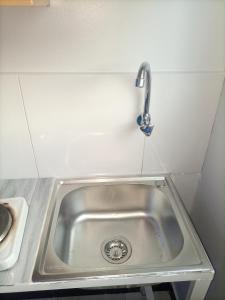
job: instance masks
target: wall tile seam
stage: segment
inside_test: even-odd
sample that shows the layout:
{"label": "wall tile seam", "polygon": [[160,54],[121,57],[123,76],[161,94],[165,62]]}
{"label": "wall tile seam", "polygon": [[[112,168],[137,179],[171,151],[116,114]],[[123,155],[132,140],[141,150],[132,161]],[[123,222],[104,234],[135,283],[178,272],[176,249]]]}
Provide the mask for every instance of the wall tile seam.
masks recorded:
{"label": "wall tile seam", "polygon": [[213,125],[212,125],[209,137],[209,139],[206,151],[205,150],[205,155],[203,161],[201,169],[201,174],[202,174],[204,167],[205,167],[207,154],[209,150],[209,144],[212,137],[213,132],[214,132],[216,117],[219,107],[220,103],[221,100],[223,95],[223,91],[225,88],[225,74],[224,77],[221,88],[218,101],[217,104],[217,106],[213,122]]}
{"label": "wall tile seam", "polygon": [[[2,73],[0,70],[0,76],[3,75],[17,75],[20,81],[20,76],[33,75],[85,75],[106,75],[110,76],[111,75],[128,75],[135,74],[136,76],[137,72],[136,71],[129,71],[131,72],[126,71],[122,72],[104,71],[99,71],[93,72],[95,71],[75,72],[46,72],[7,72],[3,71]],[[218,75],[225,76],[225,68],[224,70],[210,71],[197,70],[195,71],[190,71],[180,70],[182,71],[176,70],[168,70],[156,71],[152,70],[151,73],[157,75],[163,74],[180,75],[209,75]],[[138,71],[138,65],[137,67],[137,71]]]}
{"label": "wall tile seam", "polygon": [[177,186],[173,177],[175,177],[182,176],[180,177],[189,176],[195,176],[197,181],[198,181],[196,186],[195,189],[191,203],[188,210],[187,208],[188,214],[192,214],[191,213],[193,209],[194,204],[196,200],[196,196],[198,191],[202,176],[202,173],[198,172],[194,172],[192,173],[174,173],[170,175],[177,192],[185,207],[186,209],[185,203],[183,198],[182,200],[181,194],[178,190],[180,189]]}
{"label": "wall tile seam", "polygon": [[[166,166],[160,157],[159,153],[158,152],[155,147],[157,147],[156,142],[155,142],[151,144],[152,150],[150,150],[154,153],[156,160],[157,160],[159,165],[161,169],[162,170],[158,171],[158,175],[163,174],[170,175],[171,173],[171,171],[168,171],[167,167]],[[146,136],[145,139],[143,153],[143,159],[142,166],[141,175],[145,176],[146,175],[148,176],[147,172],[145,172],[145,164],[146,166],[145,159],[146,157],[148,152],[147,149],[147,144],[146,139],[148,139]],[[149,176],[151,176],[150,174]]]}
{"label": "wall tile seam", "polygon": [[169,175],[180,176],[190,176],[197,175],[201,175],[201,172],[200,171],[196,172],[197,171],[193,172],[173,172],[171,173],[170,171]]}
{"label": "wall tile seam", "polygon": [[36,155],[32,138],[32,136],[30,128],[28,116],[24,98],[22,87],[20,80],[20,79],[19,75],[17,78],[20,91],[20,93],[22,101],[22,105],[26,122],[28,132],[30,143],[32,150],[34,162],[37,174],[37,177],[40,178],[40,176],[38,166],[37,159]]}
{"label": "wall tile seam", "polygon": [[[33,153],[35,158],[35,162],[38,174],[39,177],[39,174],[38,165],[37,165],[35,152],[31,134],[30,133],[30,138],[32,146]],[[104,73],[102,74],[113,75],[119,74],[120,75],[129,74],[127,75],[133,74],[137,74],[135,73]],[[23,100],[24,110],[26,110],[23,94],[21,83],[20,85],[21,91],[21,95]],[[144,156],[142,154],[142,165],[140,169],[141,169],[141,175],[142,173],[142,172]],[[51,75],[53,73],[43,73],[43,75],[47,75],[49,74]],[[78,75],[80,74],[74,73],[67,73],[65,74],[71,74]],[[20,83],[20,75],[18,74],[17,73],[19,82]],[[29,122],[27,117],[27,124],[29,130]],[[225,73],[219,73],[222,74],[225,78]],[[33,73],[31,74],[36,74],[40,75],[40,73]],[[88,74],[90,73],[81,73],[84,75]],[[94,73],[97,75],[102,75],[99,73]],[[143,149],[143,154],[145,151],[145,146]],[[62,75],[62,73],[57,73],[58,75]],[[189,173],[185,173],[183,174],[187,174]],[[196,173],[195,171],[194,173]]]}
{"label": "wall tile seam", "polygon": [[146,138],[144,135],[144,139],[142,153],[141,162],[140,171],[140,175],[143,175],[144,162],[145,154],[146,142]]}

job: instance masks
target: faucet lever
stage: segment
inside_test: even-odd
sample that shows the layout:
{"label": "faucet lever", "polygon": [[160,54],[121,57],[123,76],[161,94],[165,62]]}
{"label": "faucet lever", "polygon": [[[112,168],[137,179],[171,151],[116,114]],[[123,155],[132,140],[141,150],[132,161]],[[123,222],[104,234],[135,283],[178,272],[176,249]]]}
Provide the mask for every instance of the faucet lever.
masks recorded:
{"label": "faucet lever", "polygon": [[[143,115],[139,115],[137,118],[137,124],[139,125],[140,129],[146,136],[150,136],[153,130],[154,126],[155,125],[151,124],[151,118],[150,114],[147,114]],[[147,121],[146,119],[147,117]]]}
{"label": "faucet lever", "polygon": [[138,116],[137,118],[137,122],[140,127],[141,131],[147,136],[150,136],[154,127],[155,126],[151,124],[151,117],[149,111],[150,102],[151,86],[151,71],[150,66],[148,62],[143,62],[145,63],[142,63],[138,71],[137,77],[136,80],[136,87],[143,88],[145,84],[145,97],[144,112],[143,114]]}

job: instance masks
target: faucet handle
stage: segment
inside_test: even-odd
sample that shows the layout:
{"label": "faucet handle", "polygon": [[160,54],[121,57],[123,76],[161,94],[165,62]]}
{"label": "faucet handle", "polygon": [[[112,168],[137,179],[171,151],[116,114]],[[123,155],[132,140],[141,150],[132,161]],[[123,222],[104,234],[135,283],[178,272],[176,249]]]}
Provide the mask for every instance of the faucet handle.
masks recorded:
{"label": "faucet handle", "polygon": [[150,136],[152,133],[154,126],[155,125],[147,125],[149,126],[140,127],[141,131],[147,136]]}
{"label": "faucet handle", "polygon": [[148,125],[152,124],[151,123],[151,117],[149,113],[145,113],[142,115],[141,113],[137,118],[137,122],[139,126]]}
{"label": "faucet handle", "polygon": [[137,123],[139,126],[141,130],[146,136],[150,136],[153,130],[154,126],[155,125],[151,124],[151,118],[150,114],[147,114],[143,115],[139,115],[137,118]]}
{"label": "faucet handle", "polygon": [[143,122],[142,119],[142,115],[139,115],[137,118],[137,124],[140,126],[142,126]]}

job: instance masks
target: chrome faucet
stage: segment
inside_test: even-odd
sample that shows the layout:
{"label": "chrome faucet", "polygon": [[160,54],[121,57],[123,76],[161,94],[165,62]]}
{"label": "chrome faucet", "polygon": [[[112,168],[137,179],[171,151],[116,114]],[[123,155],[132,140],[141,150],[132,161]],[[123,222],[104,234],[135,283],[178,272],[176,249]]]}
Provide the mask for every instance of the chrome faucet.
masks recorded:
{"label": "chrome faucet", "polygon": [[138,72],[136,82],[136,87],[142,88],[145,84],[145,96],[144,113],[138,116],[137,118],[137,122],[140,127],[141,131],[147,136],[150,136],[154,127],[155,126],[151,124],[151,117],[149,111],[150,104],[151,84],[151,71],[150,66],[148,62],[143,62],[140,66]]}

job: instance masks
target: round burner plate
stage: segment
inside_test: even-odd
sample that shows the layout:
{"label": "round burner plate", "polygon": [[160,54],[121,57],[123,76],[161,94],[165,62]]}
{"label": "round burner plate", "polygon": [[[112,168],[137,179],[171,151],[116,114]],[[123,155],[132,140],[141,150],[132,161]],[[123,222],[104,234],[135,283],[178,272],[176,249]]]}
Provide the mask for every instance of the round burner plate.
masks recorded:
{"label": "round burner plate", "polygon": [[0,204],[0,242],[2,242],[8,233],[12,225],[12,217],[10,212],[4,205]]}

